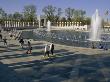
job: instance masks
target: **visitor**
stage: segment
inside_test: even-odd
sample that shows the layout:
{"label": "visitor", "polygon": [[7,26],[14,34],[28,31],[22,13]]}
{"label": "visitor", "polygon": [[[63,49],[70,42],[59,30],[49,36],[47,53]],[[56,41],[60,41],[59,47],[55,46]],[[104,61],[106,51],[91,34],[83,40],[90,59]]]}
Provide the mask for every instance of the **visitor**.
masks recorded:
{"label": "visitor", "polygon": [[3,40],[4,44],[5,45],[7,46],[7,40],[5,36]]}
{"label": "visitor", "polygon": [[92,49],[95,49],[95,46],[93,42],[92,45]]}
{"label": "visitor", "polygon": [[22,37],[19,42],[19,44],[20,42],[22,49],[24,45],[24,41]]}
{"label": "visitor", "polygon": [[54,47],[54,44],[52,42],[50,45],[50,52],[53,56]]}
{"label": "visitor", "polygon": [[28,48],[26,53],[28,54],[32,54],[32,50],[31,52],[32,48],[30,41],[28,41],[28,46],[27,44]]}
{"label": "visitor", "polygon": [[44,55],[45,58],[46,54],[49,58],[49,47],[47,43],[45,46]]}
{"label": "visitor", "polygon": [[103,44],[100,43],[99,45],[99,49],[103,49]]}
{"label": "visitor", "polygon": [[108,47],[106,43],[105,43],[103,48],[104,50],[108,50]]}
{"label": "visitor", "polygon": [[2,34],[0,32],[0,38],[2,41]]}

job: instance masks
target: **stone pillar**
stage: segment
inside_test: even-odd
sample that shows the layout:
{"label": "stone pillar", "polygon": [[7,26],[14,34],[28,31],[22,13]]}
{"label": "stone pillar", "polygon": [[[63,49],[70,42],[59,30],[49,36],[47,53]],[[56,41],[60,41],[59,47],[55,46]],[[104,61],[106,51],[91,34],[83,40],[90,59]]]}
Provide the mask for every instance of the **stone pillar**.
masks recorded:
{"label": "stone pillar", "polygon": [[75,26],[77,26],[77,23],[75,21]]}
{"label": "stone pillar", "polygon": [[28,23],[28,28],[29,26],[29,21]]}
{"label": "stone pillar", "polygon": [[77,26],[79,26],[79,22],[77,22]]}
{"label": "stone pillar", "polygon": [[34,26],[35,22],[33,22],[33,23],[33,28],[35,25]]}
{"label": "stone pillar", "polygon": [[66,21],[64,25],[65,27],[66,25]]}
{"label": "stone pillar", "polygon": [[15,27],[17,27],[17,22],[15,22]]}
{"label": "stone pillar", "polygon": [[61,23],[61,28],[62,26],[62,21]]}
{"label": "stone pillar", "polygon": [[61,21],[61,28],[63,26]]}
{"label": "stone pillar", "polygon": [[22,25],[24,28],[24,22],[21,23],[23,23]]}
{"label": "stone pillar", "polygon": [[72,22],[72,26],[74,26],[74,22]]}
{"label": "stone pillar", "polygon": [[62,22],[62,27],[64,27],[64,22]]}
{"label": "stone pillar", "polygon": [[81,21],[79,25],[79,26],[83,26],[81,25],[82,23]]}
{"label": "stone pillar", "polygon": [[7,28],[9,25],[8,24],[8,20],[7,23]]}
{"label": "stone pillar", "polygon": [[20,27],[20,22],[18,22],[18,27]]}
{"label": "stone pillar", "polygon": [[69,22],[67,22],[67,28],[69,26]]}
{"label": "stone pillar", "polygon": [[13,21],[13,26],[16,27],[16,23],[17,22]]}
{"label": "stone pillar", "polygon": [[10,21],[8,21],[8,24],[10,28]]}
{"label": "stone pillar", "polygon": [[69,26],[71,26],[71,22],[69,22]]}
{"label": "stone pillar", "polygon": [[70,26],[72,26],[72,22],[70,22]]}
{"label": "stone pillar", "polygon": [[6,20],[6,27],[8,27],[7,22]]}
{"label": "stone pillar", "polygon": [[44,19],[44,26],[46,26],[46,19]]}
{"label": "stone pillar", "polygon": [[4,21],[5,25],[6,28],[6,21]]}
{"label": "stone pillar", "polygon": [[19,27],[22,27],[22,22],[19,22]]}
{"label": "stone pillar", "polygon": [[38,19],[39,27],[40,29],[41,26],[41,22],[40,24],[41,20],[40,15]]}
{"label": "stone pillar", "polygon": [[13,21],[11,21],[11,27],[13,27]]}
{"label": "stone pillar", "polygon": [[59,27],[61,27],[61,22],[59,22]]}
{"label": "stone pillar", "polygon": [[59,26],[57,21],[57,28]]}

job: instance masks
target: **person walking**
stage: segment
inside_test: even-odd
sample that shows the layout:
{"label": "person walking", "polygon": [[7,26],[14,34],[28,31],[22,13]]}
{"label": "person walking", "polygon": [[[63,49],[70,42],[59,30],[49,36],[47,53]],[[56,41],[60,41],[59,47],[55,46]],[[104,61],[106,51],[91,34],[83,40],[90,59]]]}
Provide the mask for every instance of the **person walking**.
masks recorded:
{"label": "person walking", "polygon": [[2,41],[2,34],[0,32],[0,38]]}
{"label": "person walking", "polygon": [[53,56],[54,50],[54,44],[52,42],[50,45],[50,52]]}
{"label": "person walking", "polygon": [[24,45],[24,41],[22,37],[19,42],[19,44],[20,42],[22,49]]}
{"label": "person walking", "polygon": [[108,46],[107,43],[105,43],[103,48],[104,50],[108,50]]}
{"label": "person walking", "polygon": [[44,57],[47,55],[49,58],[49,47],[47,43],[45,46],[44,53]]}
{"label": "person walking", "polygon": [[3,40],[5,46],[6,45],[7,47],[7,41],[6,36]]}
{"label": "person walking", "polygon": [[30,41],[28,41],[28,48],[26,53],[28,54],[32,54],[32,50],[31,52],[32,48]]}

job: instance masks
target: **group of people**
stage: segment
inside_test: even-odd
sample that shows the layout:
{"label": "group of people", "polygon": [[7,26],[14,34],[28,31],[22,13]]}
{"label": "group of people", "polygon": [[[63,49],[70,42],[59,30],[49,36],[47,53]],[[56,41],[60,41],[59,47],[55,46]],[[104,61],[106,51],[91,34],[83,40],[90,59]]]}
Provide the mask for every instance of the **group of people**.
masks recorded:
{"label": "group of people", "polygon": [[50,45],[48,44],[45,45],[44,56],[44,57],[47,56],[49,57],[50,53],[53,55],[54,51],[54,44],[52,42]]}
{"label": "group of people", "polygon": [[108,50],[108,45],[105,43],[102,44],[101,42],[97,47],[94,43],[92,43],[92,47],[93,49],[97,48],[105,50]]}
{"label": "group of people", "polygon": [[99,44],[99,49],[109,50],[108,49],[108,47],[106,43],[104,44]]}
{"label": "group of people", "polygon": [[[54,44],[52,42],[50,45],[48,44],[45,45],[44,52],[44,57],[47,56],[49,57],[50,52],[52,56],[54,52]],[[32,54],[32,46],[30,41],[28,41],[27,48],[26,54],[27,53],[28,54]],[[24,45],[24,39],[22,37],[19,41],[19,44],[20,42],[22,49]]]}
{"label": "group of people", "polygon": [[[32,50],[31,52],[32,48],[31,43],[29,40],[27,43],[27,49],[26,54],[32,54]],[[22,38],[20,38],[19,43],[20,43],[22,48],[24,48],[24,39]]]}

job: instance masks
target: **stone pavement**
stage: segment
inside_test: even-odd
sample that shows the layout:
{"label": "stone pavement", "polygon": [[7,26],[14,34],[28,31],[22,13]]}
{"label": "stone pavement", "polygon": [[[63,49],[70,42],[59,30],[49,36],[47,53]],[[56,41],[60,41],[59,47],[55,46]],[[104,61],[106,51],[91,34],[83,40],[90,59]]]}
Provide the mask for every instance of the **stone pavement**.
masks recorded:
{"label": "stone pavement", "polygon": [[[110,50],[106,51],[98,49],[83,48],[77,47],[72,47],[63,45],[55,44],[55,57],[52,57],[48,59],[43,59],[43,55],[44,45],[48,42],[42,41],[31,41],[33,47],[32,54],[26,54],[26,49],[22,49],[19,45],[19,42],[15,40],[10,40],[8,41],[9,45],[8,47],[3,46],[1,41],[0,44],[0,63],[1,61],[0,68],[0,82],[110,82],[110,54]],[[24,41],[27,42],[27,40]],[[25,46],[26,48],[26,45]]]}

